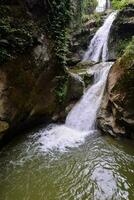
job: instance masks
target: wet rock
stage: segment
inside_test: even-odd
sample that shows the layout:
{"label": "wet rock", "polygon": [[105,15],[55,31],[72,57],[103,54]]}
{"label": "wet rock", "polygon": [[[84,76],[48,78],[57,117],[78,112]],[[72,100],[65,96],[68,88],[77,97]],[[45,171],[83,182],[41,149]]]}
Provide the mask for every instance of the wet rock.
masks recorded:
{"label": "wet rock", "polygon": [[119,59],[117,61],[113,66],[110,72],[105,96],[103,100],[101,108],[98,119],[99,123],[99,126],[104,132],[109,133],[113,135],[123,135],[134,138],[134,105],[133,107],[134,99],[134,38],[131,43],[127,48],[123,56]]}
{"label": "wet rock", "polygon": [[118,13],[116,20],[115,20],[111,29],[109,43],[109,60],[114,60],[123,54],[124,49],[126,48],[128,44],[131,40],[133,35],[134,35],[134,5],[132,4],[129,5]]}
{"label": "wet rock", "polygon": [[[78,60],[78,61],[82,60],[84,54],[88,46],[90,38],[90,31],[88,30],[84,30],[86,31],[81,31],[73,34],[70,40],[70,44],[69,51],[70,51],[68,55],[68,60],[69,62],[67,64],[72,66],[71,61]],[[74,66],[76,63],[75,61]]]}
{"label": "wet rock", "polygon": [[80,54],[74,54],[72,57],[68,58],[67,62],[68,66],[72,67],[73,66],[74,66],[81,61],[79,55]]}
{"label": "wet rock", "polygon": [[84,26],[89,30],[92,28],[96,27],[96,20],[92,19],[90,21],[86,22]]}
{"label": "wet rock", "polygon": [[[16,130],[24,128],[26,124],[31,124],[31,127],[40,122],[45,121],[51,118],[57,107],[55,93],[55,88],[56,86],[53,80],[56,75],[55,59],[51,59],[52,55],[52,46],[48,39],[45,35],[45,31],[40,30],[39,22],[40,18],[34,20],[32,16],[27,15],[27,10],[23,2],[19,3],[16,5],[16,1],[5,1],[4,6],[1,6],[0,15],[2,16],[0,20],[0,24],[4,23],[4,27],[3,31],[9,31],[7,32],[2,32],[0,36],[1,55],[0,56],[0,114],[0,140],[5,137],[12,139],[12,133],[10,137],[10,130]],[[4,59],[8,56],[8,59]],[[20,132],[18,130],[17,134]]]}
{"label": "wet rock", "polygon": [[80,62],[76,65],[71,68],[69,68],[69,72],[73,73],[81,77],[82,80],[84,84],[85,88],[89,86],[93,81],[94,76],[93,75],[90,70],[95,64],[95,62],[89,61],[83,61],[81,62]]}
{"label": "wet rock", "polygon": [[79,98],[83,95],[84,89],[84,83],[82,79],[78,74],[70,73],[69,72],[68,83],[68,92],[67,97],[68,101],[76,100],[81,99]]}

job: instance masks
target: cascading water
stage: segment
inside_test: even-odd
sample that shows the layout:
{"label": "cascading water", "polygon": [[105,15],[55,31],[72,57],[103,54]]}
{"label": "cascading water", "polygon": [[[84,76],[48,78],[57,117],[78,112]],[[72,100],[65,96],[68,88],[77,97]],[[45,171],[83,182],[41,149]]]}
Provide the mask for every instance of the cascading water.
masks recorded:
{"label": "cascading water", "polygon": [[100,60],[104,61],[104,62],[108,60],[109,55],[108,54],[108,42],[110,31],[112,24],[116,17],[117,13],[117,11],[113,11],[105,21],[102,27],[97,31],[90,44],[87,51],[84,56],[83,61],[91,60],[92,61],[99,62]]}
{"label": "cascading water", "polygon": [[108,73],[112,65],[112,63],[110,62],[108,63],[104,62],[106,63],[101,63],[95,66],[91,71],[94,75],[94,81],[93,85],[89,88],[81,100],[72,110],[67,117],[66,121],[66,125],[69,127],[75,128],[75,129],[83,131],[95,130],[95,126],[97,113],[101,103],[102,98],[104,91]]}
{"label": "cascading water", "polygon": [[[91,70],[94,75],[94,84],[87,91],[80,102],[74,107],[67,117],[66,121],[66,125],[69,127],[79,130],[84,131],[94,130],[95,129],[95,125],[97,113],[101,103],[101,101],[105,87],[106,82],[108,74],[109,71],[112,64],[107,62],[108,63],[104,62],[97,65]],[[105,61],[108,59],[108,42],[110,29],[114,20],[116,16],[117,12],[116,11],[111,13],[104,23],[102,27],[97,31],[93,39],[92,40],[87,52],[86,52],[83,61],[89,60],[96,61],[96,62],[100,60],[100,57],[102,57],[102,60]]]}
{"label": "cascading water", "polygon": [[[20,134],[0,151],[0,200],[69,200],[73,199],[78,200],[130,200],[134,199],[134,160],[133,141],[129,140],[121,139],[116,140],[107,136],[103,136],[96,131],[95,130],[95,126],[97,114],[101,101],[105,87],[108,74],[112,63],[108,62],[104,62],[95,65],[87,70],[88,73],[94,76],[94,82],[92,86],[86,90],[85,94],[72,110],[67,117],[65,125],[50,124],[49,126],[42,129],[37,129],[27,134]],[[101,40],[106,31],[109,27],[109,23],[100,36],[100,42],[97,36],[94,40],[95,47],[100,45]],[[89,51],[93,51],[92,56],[94,57],[101,53],[91,46]],[[107,52],[107,41],[105,43],[105,48],[102,49],[105,56]],[[107,33],[105,40],[106,41],[108,40],[108,35]],[[69,149],[68,153],[64,152]],[[85,137],[90,135],[90,138]],[[79,146],[79,148],[73,148]]]}
{"label": "cascading water", "polygon": [[97,0],[98,4],[96,8],[96,12],[104,12],[105,10],[110,9],[111,6],[110,1],[111,0]]}
{"label": "cascading water", "polygon": [[39,143],[42,144],[41,149],[41,151],[46,151],[51,150],[56,148],[57,149],[61,151],[65,151],[67,146],[68,147],[74,147],[78,146],[85,141],[86,136],[95,132],[95,128],[97,113],[100,106],[104,91],[108,74],[109,71],[113,63],[109,62],[101,63],[96,65],[91,69],[89,69],[91,75],[91,72],[94,76],[94,81],[93,85],[89,88],[83,96],[81,100],[74,107],[68,115],[66,120],[65,125],[53,125],[49,127],[42,133],[41,134],[41,138],[39,139]]}
{"label": "cascading water", "polygon": [[[104,62],[95,65],[91,68],[89,73],[94,75],[94,81],[93,85],[89,88],[87,90],[80,101],[74,107],[68,115],[66,119],[65,125],[50,125],[41,135],[39,142],[42,146],[41,145],[41,150],[46,151],[56,148],[60,150],[66,150],[66,147],[73,147],[77,146],[83,142],[84,142],[86,136],[90,134],[95,132],[95,128],[97,114],[100,106],[104,91],[107,79],[108,74],[112,64],[111,62]],[[84,60],[88,60],[99,61],[101,56],[103,61],[107,60],[108,56],[108,41],[110,29],[115,18],[117,12],[113,12],[106,20],[103,26],[98,30],[93,39],[85,55]]]}

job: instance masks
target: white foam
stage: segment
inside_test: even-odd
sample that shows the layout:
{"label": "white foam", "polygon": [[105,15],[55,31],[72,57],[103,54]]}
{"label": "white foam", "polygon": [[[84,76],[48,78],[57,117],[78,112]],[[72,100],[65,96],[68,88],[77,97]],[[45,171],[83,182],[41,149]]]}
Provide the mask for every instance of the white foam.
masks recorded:
{"label": "white foam", "polygon": [[42,132],[38,142],[41,144],[40,149],[45,152],[53,150],[64,151],[65,151],[69,148],[73,147],[77,147],[83,143],[84,143],[86,136],[93,133],[92,131],[78,131],[74,129],[68,127],[64,125],[54,125],[54,126],[47,130],[47,129]]}

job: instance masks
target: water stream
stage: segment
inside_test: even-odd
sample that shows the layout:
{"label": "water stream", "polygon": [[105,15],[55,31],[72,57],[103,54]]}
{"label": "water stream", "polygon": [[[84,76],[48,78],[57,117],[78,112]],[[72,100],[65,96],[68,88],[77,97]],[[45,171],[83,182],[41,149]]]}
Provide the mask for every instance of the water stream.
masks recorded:
{"label": "water stream", "polygon": [[91,60],[92,61],[99,62],[100,60],[105,61],[107,61],[109,57],[108,50],[108,42],[110,31],[112,24],[116,17],[117,13],[117,11],[115,11],[111,13],[105,21],[101,28],[100,27],[91,41],[89,45],[88,49],[84,56],[83,61]]}
{"label": "water stream", "polygon": [[75,129],[83,131],[95,130],[96,118],[98,110],[100,106],[104,91],[108,73],[113,63],[107,62],[103,63],[101,63],[97,65],[90,69],[91,72],[90,73],[94,74],[94,82],[92,86],[88,89],[82,98],[80,102],[78,102],[74,108],[72,110],[67,117],[66,121],[66,125]]}
{"label": "water stream", "polygon": [[97,0],[98,4],[96,8],[96,12],[104,12],[106,10],[111,8],[111,5],[110,0]]}

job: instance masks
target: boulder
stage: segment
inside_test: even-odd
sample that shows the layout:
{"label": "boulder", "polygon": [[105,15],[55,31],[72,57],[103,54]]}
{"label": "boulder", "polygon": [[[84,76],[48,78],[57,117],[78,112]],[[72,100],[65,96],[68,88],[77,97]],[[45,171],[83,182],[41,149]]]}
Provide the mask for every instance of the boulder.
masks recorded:
{"label": "boulder", "polygon": [[83,95],[84,89],[84,83],[82,79],[78,74],[70,73],[69,72],[68,83],[68,88],[67,92],[68,90],[67,96],[68,102],[69,102],[73,100],[79,100],[82,95]]}
{"label": "boulder", "polygon": [[84,84],[84,86],[85,88],[89,86],[93,81],[93,75],[92,70],[91,70],[94,65],[95,67],[95,62],[91,61],[82,61],[78,63],[76,64],[78,65],[72,66],[74,67],[68,69],[70,73],[76,74],[76,76],[79,76],[83,82]]}

